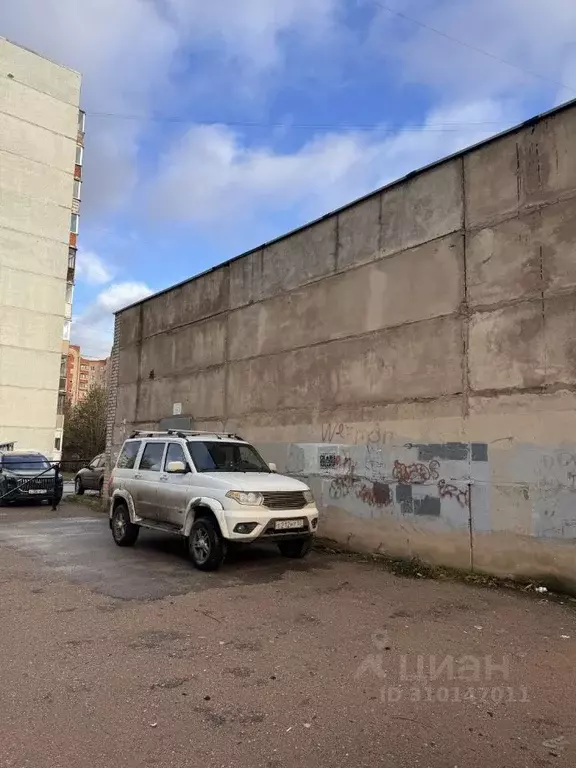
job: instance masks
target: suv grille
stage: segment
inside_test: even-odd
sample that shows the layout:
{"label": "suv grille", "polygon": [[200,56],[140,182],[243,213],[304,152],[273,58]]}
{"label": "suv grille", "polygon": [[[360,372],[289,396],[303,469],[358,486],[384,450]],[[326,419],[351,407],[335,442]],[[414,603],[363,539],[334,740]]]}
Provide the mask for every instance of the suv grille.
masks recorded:
{"label": "suv grille", "polygon": [[270,509],[278,510],[301,509],[306,506],[306,500],[302,491],[294,491],[292,492],[263,492],[264,506]]}
{"label": "suv grille", "polygon": [[21,490],[26,491],[33,489],[39,489],[52,490],[54,486],[54,478],[50,477],[44,478],[18,479],[18,485]]}

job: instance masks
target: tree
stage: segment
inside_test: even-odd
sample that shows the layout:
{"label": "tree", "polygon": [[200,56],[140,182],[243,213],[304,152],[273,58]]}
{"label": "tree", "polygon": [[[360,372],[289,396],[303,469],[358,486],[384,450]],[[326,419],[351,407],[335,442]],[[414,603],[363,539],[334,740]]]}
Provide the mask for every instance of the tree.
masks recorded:
{"label": "tree", "polygon": [[79,458],[88,461],[105,450],[106,430],[106,420],[108,396],[106,389],[94,386],[87,394],[85,398],[76,405],[66,409],[64,424],[63,445],[63,459]]}

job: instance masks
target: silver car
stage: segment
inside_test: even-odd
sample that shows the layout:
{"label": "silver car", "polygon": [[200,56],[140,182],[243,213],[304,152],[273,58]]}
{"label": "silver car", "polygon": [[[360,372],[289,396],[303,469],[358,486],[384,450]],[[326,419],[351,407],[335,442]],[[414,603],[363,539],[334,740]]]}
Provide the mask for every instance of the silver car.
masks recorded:
{"label": "silver car", "polygon": [[267,464],[254,447],[236,435],[202,432],[167,431],[163,432],[136,432],[124,443],[109,481],[109,517],[113,536],[118,546],[129,546],[135,543],[141,527],[169,532],[186,538],[193,563],[201,570],[215,570],[224,561],[228,542],[249,543],[256,541],[274,541],[284,556],[298,558],[308,554],[318,525],[318,513],[312,493],[306,484],[293,478],[276,473],[275,466]]}

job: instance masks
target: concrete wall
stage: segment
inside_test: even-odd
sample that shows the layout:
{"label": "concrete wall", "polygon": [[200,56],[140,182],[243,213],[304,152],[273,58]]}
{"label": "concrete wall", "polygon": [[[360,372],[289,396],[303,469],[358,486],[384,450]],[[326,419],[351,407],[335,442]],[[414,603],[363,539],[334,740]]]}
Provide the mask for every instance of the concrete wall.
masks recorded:
{"label": "concrete wall", "polygon": [[80,76],[0,37],[0,438],[17,441],[17,447],[38,449],[50,456],[54,454],[57,431],[57,399],[62,355],[69,240],[78,121]]}
{"label": "concrete wall", "polygon": [[197,427],[237,430],[262,448],[264,454],[288,472],[310,479],[322,511],[321,533],[353,547],[496,573],[576,583],[576,343],[573,339],[576,313],[576,105],[421,172],[297,232],[117,315],[115,359],[118,392],[111,399],[109,443],[113,455],[131,427],[151,428],[178,409]]}

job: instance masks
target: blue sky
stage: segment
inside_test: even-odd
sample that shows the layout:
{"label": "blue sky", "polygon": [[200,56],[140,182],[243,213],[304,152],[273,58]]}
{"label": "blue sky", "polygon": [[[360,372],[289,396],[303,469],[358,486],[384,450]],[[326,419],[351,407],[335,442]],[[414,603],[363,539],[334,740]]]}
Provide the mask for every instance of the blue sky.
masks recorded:
{"label": "blue sky", "polygon": [[73,338],[89,355],[102,356],[110,350],[113,311],[285,232],[410,171],[576,96],[576,3],[570,0],[399,0],[249,0],[24,0],[0,7],[0,33],[83,73],[83,106],[87,113],[85,161],[77,282],[75,292]]}

